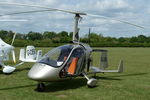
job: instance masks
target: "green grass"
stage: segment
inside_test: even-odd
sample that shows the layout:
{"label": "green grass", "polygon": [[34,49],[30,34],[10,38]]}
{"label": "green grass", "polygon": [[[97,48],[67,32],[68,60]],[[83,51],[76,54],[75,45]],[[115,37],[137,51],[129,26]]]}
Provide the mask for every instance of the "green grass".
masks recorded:
{"label": "green grass", "polygon": [[[94,88],[88,88],[86,85],[86,79],[80,77],[73,80],[69,80],[61,82],[57,82],[46,84],[47,88],[45,92],[39,92],[35,91],[36,86],[37,82],[28,79],[27,74],[33,63],[26,63],[23,65],[18,67],[16,71],[13,74],[9,75],[4,75],[1,71],[0,74],[0,100],[61,100],[114,100],[150,100],[150,48],[103,48],[109,50],[108,54],[109,60],[109,65],[110,65],[109,69],[113,69],[117,68],[120,59],[124,60],[125,72],[120,74],[116,73],[112,73],[98,74],[98,86]],[[99,59],[99,55],[98,53],[94,53],[94,66],[98,66]],[[37,49],[41,49],[45,52],[46,52],[51,48],[39,48]],[[16,48],[16,52],[20,53],[18,52],[20,48]]]}

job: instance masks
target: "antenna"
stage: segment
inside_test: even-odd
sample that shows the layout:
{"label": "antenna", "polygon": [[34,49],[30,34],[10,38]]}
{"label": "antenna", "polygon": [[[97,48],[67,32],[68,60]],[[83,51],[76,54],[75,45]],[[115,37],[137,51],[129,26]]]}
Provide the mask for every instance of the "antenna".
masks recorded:
{"label": "antenna", "polygon": [[90,38],[91,34],[91,28],[89,28],[89,34],[88,39],[89,37],[89,44],[91,42]]}

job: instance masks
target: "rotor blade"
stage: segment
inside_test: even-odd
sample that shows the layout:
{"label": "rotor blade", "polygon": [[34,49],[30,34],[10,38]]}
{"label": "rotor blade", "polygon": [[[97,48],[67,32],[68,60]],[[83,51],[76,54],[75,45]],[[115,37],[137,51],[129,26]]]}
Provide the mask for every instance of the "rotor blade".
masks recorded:
{"label": "rotor blade", "polygon": [[51,11],[55,11],[53,10],[32,10],[34,11],[29,11],[19,12],[9,13],[0,15],[0,17],[10,15],[15,15],[19,14],[28,13],[40,12]]}
{"label": "rotor blade", "polygon": [[11,45],[13,45],[14,41],[16,37],[16,33],[14,33],[14,34]]}
{"label": "rotor blade", "polygon": [[[16,21],[20,22],[24,22],[29,20],[22,19],[16,20],[18,19],[2,19],[4,20],[0,20],[0,22],[18,22]],[[0,14],[0,16],[1,16],[1,15]]]}
{"label": "rotor blade", "polygon": [[75,11],[71,11],[67,10],[54,8],[46,7],[38,5],[30,5],[26,4],[12,3],[4,2],[0,2],[0,4],[7,5],[12,5],[23,6],[30,7],[41,8],[50,10],[57,11],[65,12],[73,14],[86,15],[86,13],[79,12]]}
{"label": "rotor blade", "polygon": [[14,63],[16,63],[15,52],[14,50],[10,51],[12,52],[12,56]]}
{"label": "rotor blade", "polygon": [[116,21],[130,25],[140,28],[145,29],[145,27],[135,24],[125,21],[118,19],[108,17],[100,15],[88,14],[86,15],[89,16],[94,17],[107,19]]}
{"label": "rotor blade", "polygon": [[88,14],[82,12],[72,11],[61,9],[46,7],[38,5],[30,5],[26,4],[12,3],[4,2],[0,2],[1,6],[2,4],[5,5],[14,5],[21,6],[30,7],[41,8],[53,11],[67,12],[68,13],[74,14],[85,15],[93,17],[102,18],[116,21],[126,24],[128,24],[139,28],[146,29],[142,26],[138,25],[125,21],[118,19],[108,17],[100,15]]}

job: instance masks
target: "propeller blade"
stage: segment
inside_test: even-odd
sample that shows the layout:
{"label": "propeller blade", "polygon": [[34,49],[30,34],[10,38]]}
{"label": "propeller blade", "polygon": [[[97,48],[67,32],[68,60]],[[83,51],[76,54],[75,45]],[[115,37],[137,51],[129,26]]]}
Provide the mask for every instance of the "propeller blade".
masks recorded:
{"label": "propeller blade", "polygon": [[16,33],[15,33],[12,40],[11,44],[12,46],[16,37]]}
{"label": "propeller blade", "polygon": [[41,8],[50,10],[57,11],[65,12],[73,14],[86,15],[86,13],[79,12],[75,11],[71,11],[67,10],[54,8],[46,7],[38,5],[30,5],[26,4],[12,3],[4,2],[0,2],[0,4],[6,5],[10,5],[23,6],[30,7]]}
{"label": "propeller blade", "polygon": [[108,17],[100,15],[88,14],[86,15],[89,16],[94,17],[107,19],[116,21],[126,24],[140,28],[145,29],[145,27],[138,25],[125,21],[118,19]]}
{"label": "propeller blade", "polygon": [[16,32],[13,37],[11,45],[13,45],[14,41],[16,37]]}
{"label": "propeller blade", "polygon": [[10,51],[12,52],[12,56],[14,63],[16,63],[15,52],[14,50]]}

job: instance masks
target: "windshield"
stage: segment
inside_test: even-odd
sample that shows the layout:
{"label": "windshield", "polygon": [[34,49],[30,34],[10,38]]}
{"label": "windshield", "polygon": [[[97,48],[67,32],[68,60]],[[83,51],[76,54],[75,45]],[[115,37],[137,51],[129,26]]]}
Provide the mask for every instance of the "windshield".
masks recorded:
{"label": "windshield", "polygon": [[62,65],[67,58],[71,51],[73,47],[72,45],[65,45],[63,46],[58,47],[54,49],[53,49],[43,56],[41,60],[40,59],[39,63],[43,63],[49,65],[53,67],[58,67]]}

